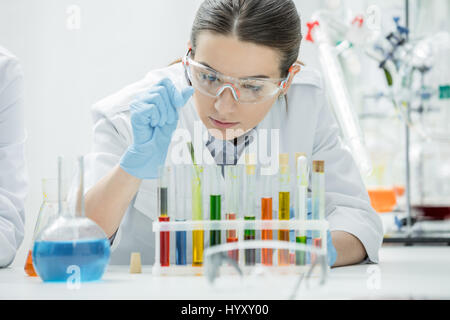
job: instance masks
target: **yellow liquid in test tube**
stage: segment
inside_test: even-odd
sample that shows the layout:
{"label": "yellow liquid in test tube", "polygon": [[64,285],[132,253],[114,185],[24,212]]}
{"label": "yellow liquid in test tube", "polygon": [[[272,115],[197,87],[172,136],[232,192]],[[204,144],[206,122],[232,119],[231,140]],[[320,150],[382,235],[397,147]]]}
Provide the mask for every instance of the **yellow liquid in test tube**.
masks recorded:
{"label": "yellow liquid in test tube", "polygon": [[[280,182],[279,201],[278,220],[290,220],[290,201],[289,182],[289,155],[285,153],[279,155],[280,171]],[[289,250],[285,249],[279,249],[278,252],[278,265],[289,265]],[[289,230],[278,230],[278,240],[285,241],[289,241]]]}
{"label": "yellow liquid in test tube", "polygon": [[[289,220],[290,208],[290,192],[279,192],[279,220]],[[279,251],[278,258],[278,265],[289,265],[289,250],[285,249]],[[289,241],[289,230],[278,230],[278,239],[284,241]]]}
{"label": "yellow liquid in test tube", "polygon": [[[192,187],[192,220],[203,220],[202,200],[201,175],[203,168],[198,166],[194,166],[193,170]],[[204,230],[195,230],[192,232],[193,240],[193,255],[192,266],[203,266],[204,235]]]}

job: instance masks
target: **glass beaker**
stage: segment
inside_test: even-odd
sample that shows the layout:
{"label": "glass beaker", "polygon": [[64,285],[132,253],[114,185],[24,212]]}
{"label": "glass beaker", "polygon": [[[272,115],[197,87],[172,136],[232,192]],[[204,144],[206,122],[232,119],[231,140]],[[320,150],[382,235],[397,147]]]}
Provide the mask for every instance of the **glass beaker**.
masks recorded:
{"label": "glass beaker", "polygon": [[[30,247],[25,264],[24,269],[27,275],[36,277],[37,275],[33,266],[32,257],[32,246],[38,234],[48,225],[54,220],[58,217],[58,213],[59,209],[58,204],[58,181],[56,178],[50,179],[45,177],[42,181],[43,201],[40,207],[34,230],[32,241],[32,245]],[[62,193],[62,199],[63,211],[65,207],[67,210],[67,189],[68,185],[67,180],[63,180]]]}
{"label": "glass beaker", "polygon": [[107,267],[110,255],[110,244],[103,230],[93,221],[85,216],[84,211],[84,174],[83,157],[79,157],[79,182],[76,194],[76,199],[69,200],[69,209],[61,212],[59,216],[38,235],[34,243],[32,256],[35,269],[37,273],[43,281],[63,282],[69,280],[77,280],[81,282],[100,280]]}
{"label": "glass beaker", "polygon": [[434,220],[442,220],[450,218],[450,143],[441,141],[424,141],[421,145],[420,151],[413,160],[412,181],[413,188],[411,196],[411,201],[413,214],[421,219]]}
{"label": "glass beaker", "polygon": [[[382,119],[374,118],[368,118],[364,120],[365,138],[372,163],[373,169],[371,175],[363,177],[367,190],[370,199],[371,205],[375,211],[379,213],[391,212],[397,207],[397,193],[400,194],[404,188],[402,185],[396,183],[394,176],[396,172],[394,162],[395,157],[398,153],[400,146],[397,140],[400,134],[399,127],[400,124],[396,119],[387,117]],[[378,130],[381,123],[383,126],[383,130]]]}

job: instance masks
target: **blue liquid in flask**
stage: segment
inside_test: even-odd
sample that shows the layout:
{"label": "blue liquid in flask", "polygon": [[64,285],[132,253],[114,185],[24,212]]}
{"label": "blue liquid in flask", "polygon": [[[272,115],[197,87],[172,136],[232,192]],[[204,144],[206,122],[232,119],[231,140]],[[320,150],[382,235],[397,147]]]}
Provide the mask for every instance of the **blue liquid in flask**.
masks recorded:
{"label": "blue liquid in flask", "polygon": [[110,254],[110,245],[108,239],[97,239],[93,240],[63,241],[36,241],[33,250],[33,261],[35,269],[43,281],[60,282],[64,282],[75,273],[79,271],[80,281],[84,282],[100,280],[108,265]]}

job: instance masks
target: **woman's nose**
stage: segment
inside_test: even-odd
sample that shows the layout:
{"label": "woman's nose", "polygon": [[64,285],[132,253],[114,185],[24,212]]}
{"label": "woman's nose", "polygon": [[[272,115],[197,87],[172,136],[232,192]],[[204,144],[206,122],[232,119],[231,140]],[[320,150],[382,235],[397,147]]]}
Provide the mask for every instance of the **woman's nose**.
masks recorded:
{"label": "woman's nose", "polygon": [[222,113],[226,113],[233,112],[237,104],[235,93],[232,88],[227,86],[221,89],[216,99],[215,106],[216,110]]}

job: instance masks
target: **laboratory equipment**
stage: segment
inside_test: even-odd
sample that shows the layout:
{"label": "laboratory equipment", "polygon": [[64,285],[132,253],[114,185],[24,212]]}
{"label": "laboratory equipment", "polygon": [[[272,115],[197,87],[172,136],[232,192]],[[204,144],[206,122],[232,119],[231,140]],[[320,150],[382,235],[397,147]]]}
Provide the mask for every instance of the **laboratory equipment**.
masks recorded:
{"label": "laboratory equipment", "polygon": [[[436,226],[428,230],[429,221],[425,221],[445,218],[446,214],[439,215],[443,208],[449,206],[447,156],[450,145],[450,128],[448,124],[450,119],[450,101],[446,92],[450,82],[449,72],[450,36],[447,30],[418,35],[410,34],[410,2],[405,1],[405,18],[402,22],[399,17],[394,17],[395,28],[384,37],[379,37],[374,43],[372,48],[367,49],[367,53],[376,60],[385,76],[388,90],[379,94],[390,100],[404,123],[404,136],[405,154],[404,159],[405,201],[406,229],[402,224],[398,224],[399,230],[385,235],[384,242],[412,243],[450,243],[449,230]],[[401,213],[396,213],[395,220],[401,219]],[[429,21],[422,21],[428,25]]]}
{"label": "laboratory equipment", "polygon": [[[248,265],[254,265],[256,262],[256,249],[245,249],[245,264]],[[254,229],[245,229],[244,234],[244,240],[247,241],[249,240],[252,241],[256,239],[256,233]],[[255,216],[246,216],[245,215],[244,220],[250,221],[255,220]]]}
{"label": "laboratory equipment", "polygon": [[[312,163],[312,192],[312,220],[321,220],[325,219],[325,184],[324,161],[322,160],[314,160]],[[318,231],[314,231],[312,236],[315,244],[319,244],[319,241],[322,236]]]}
{"label": "laboratory equipment", "polygon": [[[43,201],[41,205],[35,226],[32,241],[32,245],[33,245],[38,234],[55,219],[59,216],[61,209],[58,200],[60,198],[63,211],[67,210],[67,203],[68,183],[67,179],[62,179],[61,196],[58,195],[58,179],[48,179],[46,178],[42,180]],[[35,269],[34,271],[32,256],[32,248],[29,250],[24,268],[25,272],[30,276],[37,276]]]}
{"label": "laboratory equipment", "polygon": [[[273,179],[273,175],[264,175],[260,174],[261,182],[261,220],[272,220],[273,216],[273,186],[274,182]],[[261,263],[265,265],[271,266],[273,263],[273,253],[272,249],[268,248],[261,248]],[[273,240],[273,235],[272,230],[269,229],[261,231],[261,240]]]}
{"label": "laboratory equipment", "polygon": [[[196,164],[191,167],[191,197],[192,221],[196,221],[203,220],[203,191],[202,193],[203,179],[204,167]],[[192,230],[192,244],[193,248],[192,253],[193,254],[192,261],[192,266],[202,266],[203,262],[204,238],[204,230]]]}
{"label": "laboratory equipment", "polygon": [[[258,240],[254,241],[248,241],[229,243],[207,248],[205,251],[205,275],[210,285],[216,290],[225,290],[229,292],[233,290],[245,290],[247,294],[251,294],[252,289],[257,293],[266,292],[268,287],[279,293],[281,297],[285,297],[289,299],[294,299],[300,289],[307,291],[316,289],[325,284],[329,268],[327,261],[326,245],[322,248],[309,246],[292,242],[272,240]],[[309,265],[299,266],[265,266],[263,269],[253,265],[234,265],[230,268],[228,263],[229,259],[224,253],[230,250],[259,250],[260,249],[269,248],[273,251],[282,250],[302,251],[306,254],[310,254],[316,257]],[[303,227],[320,230],[325,234],[327,222],[323,221],[318,224],[309,222],[303,225]],[[285,274],[294,271],[298,276],[297,281],[293,282],[291,277],[284,279],[275,275]],[[292,220],[295,224],[295,226],[288,221],[289,227],[296,229],[299,227],[298,221]],[[254,222],[256,228],[260,227],[257,221],[244,221],[247,223]],[[272,220],[275,229],[280,221]],[[239,277],[232,277],[232,275],[238,275]]]}
{"label": "laboratory equipment", "polygon": [[319,61],[321,66],[329,99],[344,139],[350,148],[353,157],[360,170],[362,176],[366,176],[370,174],[372,170],[371,161],[367,153],[355,109],[344,78],[342,68],[337,57],[338,52],[331,39],[330,33],[332,33],[336,24],[330,16],[320,11],[313,14],[312,18],[312,22],[307,23],[308,29],[306,40],[317,44]]}
{"label": "laboratory equipment", "polygon": [[[228,252],[238,250],[244,253],[239,255],[239,260],[237,264],[245,273],[261,270],[261,268],[268,268],[272,274],[297,274],[309,269],[310,265],[309,261],[304,265],[300,266],[294,265],[276,265],[275,263],[271,266],[260,263],[256,256],[254,265],[251,253],[247,256],[251,264],[247,264],[245,260],[245,252],[247,249],[249,253],[256,252],[264,248],[269,249],[275,254],[278,249],[285,250],[303,250],[307,252],[321,252],[327,256],[328,247],[323,245],[320,249],[308,244],[300,244],[292,242],[273,240],[244,240],[244,236],[246,232],[248,237],[253,237],[253,233],[259,232],[263,230],[270,230],[291,229],[296,231],[301,230],[316,230],[324,234],[323,243],[328,243],[327,240],[329,236],[327,232],[329,225],[327,220],[308,220],[304,222],[295,219],[289,220],[261,220],[250,218],[251,219],[221,220],[211,220],[193,221],[195,220],[162,222],[156,221],[153,222],[153,231],[155,234],[155,248],[159,248],[160,234],[163,232],[168,232],[202,230],[206,232],[213,230],[236,230],[238,235],[243,235],[242,240],[235,242],[224,243],[210,247],[205,250],[205,257],[207,249],[220,247],[226,257],[229,269],[225,268],[224,272],[233,274],[234,266],[236,265],[236,261],[228,255]],[[178,265],[171,264],[169,267],[161,267],[160,262],[160,256],[158,250],[155,250],[155,264],[153,265],[152,274],[156,276],[161,275],[201,275],[206,273],[206,263],[202,266]],[[274,247],[274,243],[279,243],[275,246]],[[263,243],[267,243],[266,247]]]}
{"label": "laboratory equipment", "polygon": [[[158,179],[157,200],[158,206],[159,218],[158,218],[160,222],[170,222],[169,211],[169,190],[171,193],[171,167],[165,166],[161,166],[158,171]],[[170,265],[170,232],[162,232],[160,236],[160,256],[161,266],[166,267]]]}
{"label": "laboratory equipment", "polygon": [[[256,174],[256,154],[252,153],[249,153],[245,155],[246,164],[245,165],[245,187],[244,192],[245,196],[244,201],[244,220],[256,220],[256,197],[257,193]],[[255,249],[249,249],[245,251],[245,263],[248,265],[254,265],[256,261],[256,254]],[[256,235],[255,230],[249,229],[244,230],[244,240],[255,240]]]}
{"label": "laboratory equipment", "polygon": [[[223,180],[220,166],[210,165],[206,167],[207,173],[206,177],[208,184],[206,191],[209,195],[210,220],[221,220],[222,196],[222,190],[221,185]],[[221,243],[221,230],[210,230],[210,240],[209,238],[210,247]]]}
{"label": "laboratory equipment", "polygon": [[[241,268],[245,273],[253,268],[268,268],[277,274],[302,272],[304,268],[309,269],[311,261],[317,262],[313,259],[305,260],[303,264],[295,264],[297,249],[302,248],[310,248],[323,244],[316,240],[311,243],[296,243],[294,237],[292,242],[287,241],[283,238],[277,242],[283,242],[284,246],[274,248],[271,244],[273,241],[272,236],[274,231],[284,231],[289,236],[289,230],[293,230],[295,235],[305,234],[306,230],[324,232],[328,230],[328,223],[321,214],[320,219],[309,220],[289,219],[290,209],[290,201],[281,206],[284,219],[273,219],[272,214],[273,210],[272,206],[274,182],[279,178],[278,174],[267,176],[262,175],[263,170],[257,170],[254,155],[250,154],[246,156],[246,164],[241,166],[224,166],[224,179],[222,179],[221,167],[215,166],[205,166],[203,173],[205,183],[201,183],[206,197],[205,202],[211,204],[211,195],[218,195],[224,203],[223,209],[225,213],[224,219],[218,219],[213,215],[209,214],[209,219],[202,219],[201,214],[195,219],[178,219],[167,221],[153,221],[153,229],[155,236],[155,261],[152,272],[155,276],[164,274],[169,275],[199,275],[204,274],[205,268],[204,262],[188,264],[170,264],[164,268],[162,261],[165,257],[160,254],[162,235],[195,231],[215,235],[218,231],[226,240],[208,247],[227,246],[231,249],[224,252],[224,258],[229,268],[227,272]],[[191,186],[195,186],[198,181],[195,177],[199,166],[193,165],[191,169]],[[287,260],[279,262],[272,257],[280,252],[287,252]],[[183,179],[177,174],[181,168],[174,168],[175,179],[181,185]],[[252,246],[251,243],[257,242],[259,238],[269,246]],[[290,190],[288,177],[281,184],[286,190]],[[187,208],[201,208],[197,205],[188,203]],[[281,163],[285,166],[288,159],[287,155],[283,155],[284,159]],[[256,208],[261,202],[261,217]],[[282,172],[288,176],[290,170],[284,168]],[[322,245],[319,249],[326,251],[331,249]],[[177,202],[183,202],[182,197],[177,194]],[[250,243],[248,246],[240,247],[241,243]],[[195,198],[194,188],[189,193]],[[222,181],[225,185],[225,189],[222,193]],[[322,232],[324,239],[330,237]],[[178,249],[174,246],[172,254]],[[281,200],[286,202],[286,196]],[[293,257],[292,263],[288,260]],[[292,249],[292,255],[288,254]]]}
{"label": "laboratory equipment", "polygon": [[[279,184],[278,199],[279,203],[278,214],[278,220],[290,220],[290,181],[289,158],[289,154],[285,153],[279,154]],[[288,265],[290,261],[289,256],[289,250],[278,250],[278,265]],[[282,229],[278,231],[278,239],[282,241],[289,241],[289,230]]]}
{"label": "laboratory equipment", "polygon": [[442,220],[450,218],[450,142],[445,142],[433,141],[429,143],[421,145],[420,153],[421,157],[412,163],[413,172],[412,177],[416,187],[412,191],[411,203],[413,216],[422,220]]}
{"label": "laboratory equipment", "polygon": [[[296,165],[297,187],[297,198],[296,219],[300,221],[307,221],[307,206],[308,184],[309,177],[308,166],[307,158],[305,153],[296,153]],[[306,244],[306,232],[303,230],[299,230],[296,235],[296,242]],[[303,251],[297,251],[295,260],[297,265],[301,265],[305,264],[305,257]]]}
{"label": "laboratory equipment", "polygon": [[[191,181],[191,165],[178,165],[173,168],[174,172],[174,176],[175,200],[175,221],[186,221],[186,219],[190,205]],[[176,257],[175,255],[177,265],[184,265],[187,263],[186,248],[187,236],[186,231],[177,231],[176,234]]]}
{"label": "laboratory equipment", "polygon": [[[84,205],[84,169],[83,156],[78,159],[79,170],[78,174],[79,181],[75,199],[69,200],[69,212],[61,212],[58,218],[46,227],[37,237],[34,243],[33,252],[33,262],[36,272],[43,281],[53,281],[57,282],[68,281],[69,277],[74,278],[82,282],[100,280],[108,265],[110,254],[110,244],[103,230],[93,221],[85,216]],[[59,188],[62,188],[61,175],[59,174]],[[61,161],[59,161],[59,168],[58,172],[61,173]]]}
{"label": "laboratory equipment", "polygon": [[[225,193],[225,200],[226,220],[236,220],[239,208],[238,207],[240,191],[240,166],[231,166],[229,165],[224,167],[225,183],[226,188]],[[226,231],[226,242],[238,242],[238,237],[237,233],[235,229],[231,229]],[[229,257],[238,262],[239,258],[239,250],[228,252]]]}

